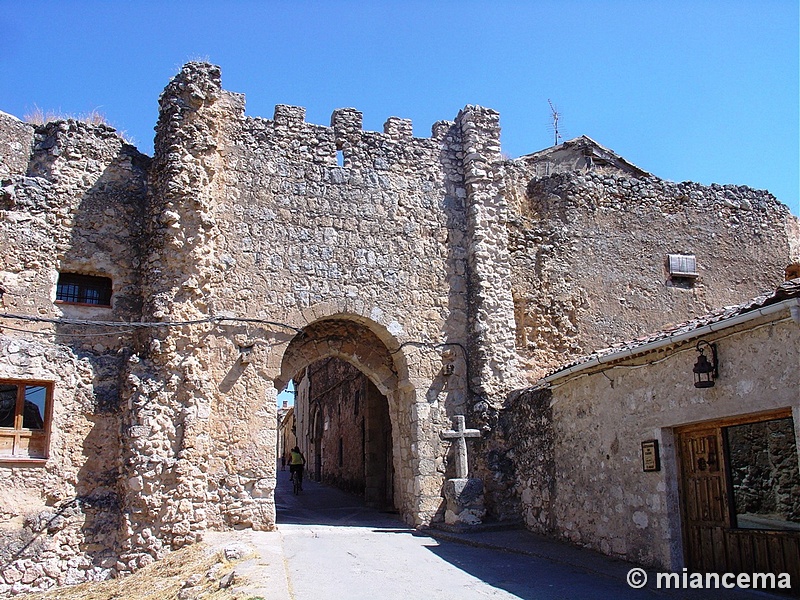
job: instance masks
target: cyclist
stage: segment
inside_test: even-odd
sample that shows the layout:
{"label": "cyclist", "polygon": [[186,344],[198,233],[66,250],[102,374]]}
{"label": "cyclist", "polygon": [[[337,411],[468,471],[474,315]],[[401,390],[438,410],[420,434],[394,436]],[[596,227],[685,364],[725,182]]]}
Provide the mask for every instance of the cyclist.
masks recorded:
{"label": "cyclist", "polygon": [[297,478],[299,482],[299,489],[302,490],[303,469],[306,461],[304,456],[297,445],[291,450],[289,463],[290,469],[290,478],[292,479]]}

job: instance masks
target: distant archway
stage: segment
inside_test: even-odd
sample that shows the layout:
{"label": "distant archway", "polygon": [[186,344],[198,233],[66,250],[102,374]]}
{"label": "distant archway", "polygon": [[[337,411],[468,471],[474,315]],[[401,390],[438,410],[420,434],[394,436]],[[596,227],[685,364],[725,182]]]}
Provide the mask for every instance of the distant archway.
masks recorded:
{"label": "distant archway", "polygon": [[[400,373],[407,373],[402,354],[390,352],[386,344],[375,332],[380,326],[371,322],[372,328],[349,317],[343,316],[338,318],[322,319],[307,326],[296,336],[292,339],[283,355],[280,376],[274,381],[277,388],[282,389],[295,374],[314,362],[327,357],[337,357],[353,365],[366,375],[384,395],[398,386]],[[385,336],[390,337],[387,331]]]}

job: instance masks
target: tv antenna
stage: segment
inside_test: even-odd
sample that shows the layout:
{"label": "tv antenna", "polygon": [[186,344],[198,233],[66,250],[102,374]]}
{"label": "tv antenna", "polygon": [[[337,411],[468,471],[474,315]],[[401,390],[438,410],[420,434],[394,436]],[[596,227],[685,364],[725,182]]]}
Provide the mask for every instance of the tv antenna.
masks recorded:
{"label": "tv antenna", "polygon": [[551,118],[552,122],[550,128],[551,126],[554,136],[554,145],[558,145],[560,140],[562,138],[559,132],[559,120],[562,115],[558,111],[556,106],[548,98],[548,103],[550,107],[551,111]]}

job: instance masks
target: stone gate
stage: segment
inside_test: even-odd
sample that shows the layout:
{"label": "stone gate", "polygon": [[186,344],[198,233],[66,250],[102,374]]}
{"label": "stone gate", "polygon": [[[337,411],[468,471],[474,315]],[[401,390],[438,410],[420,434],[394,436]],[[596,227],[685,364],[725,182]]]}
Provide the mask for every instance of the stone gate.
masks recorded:
{"label": "stone gate", "polygon": [[[243,96],[223,90],[218,66],[189,62],[161,94],[154,157],[144,156],[110,129],[67,120],[33,127],[0,112],[0,329],[0,391],[16,411],[5,430],[0,468],[7,482],[2,510],[8,524],[40,535],[53,572],[31,582],[78,580],[131,571],[201,536],[209,528],[246,527],[269,529],[275,525],[276,395],[300,370],[330,356],[353,364],[387,399],[392,430],[395,503],[408,523],[420,526],[444,518],[443,484],[453,471],[448,443],[438,435],[456,414],[467,415],[468,426],[479,429],[472,476],[483,478],[490,519],[519,518],[519,487],[515,441],[500,434],[508,393],[584,352],[774,287],[798,253],[797,221],[768,193],[740,187],[663,182],[584,137],[544,153],[508,160],[501,156],[499,114],[487,108],[467,105],[453,120],[434,123],[430,137],[413,137],[411,121],[390,117],[381,132],[363,131],[361,113],[351,108],[334,110],[329,127],[305,122],[303,108],[278,105],[272,120],[246,116]],[[697,258],[698,272],[688,281],[669,271],[669,255]],[[27,395],[41,403],[43,428],[32,433],[23,415]],[[30,511],[50,517],[23,523]],[[39,525],[65,515],[52,530]]]}

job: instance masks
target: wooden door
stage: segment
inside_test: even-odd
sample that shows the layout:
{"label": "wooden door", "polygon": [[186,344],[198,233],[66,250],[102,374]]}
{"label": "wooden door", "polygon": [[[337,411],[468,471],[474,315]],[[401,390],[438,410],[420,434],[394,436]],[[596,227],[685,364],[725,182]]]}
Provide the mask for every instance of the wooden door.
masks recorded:
{"label": "wooden door", "polygon": [[[735,573],[790,573],[793,595],[800,595],[800,531],[796,528],[762,527],[740,523],[737,514],[731,469],[743,459],[731,453],[728,440],[729,434],[737,426],[791,419],[791,411],[786,410],[755,417],[730,419],[709,424],[690,426],[676,430],[680,469],[680,492],[684,541],[685,563],[690,572]],[[796,483],[800,475],[796,461],[788,466]],[[791,440],[796,453],[796,441]]]}
{"label": "wooden door", "polygon": [[693,571],[725,573],[726,557],[723,532],[730,527],[723,447],[720,427],[685,432],[680,437],[680,444],[682,475],[682,505],[684,517],[686,565]]}

